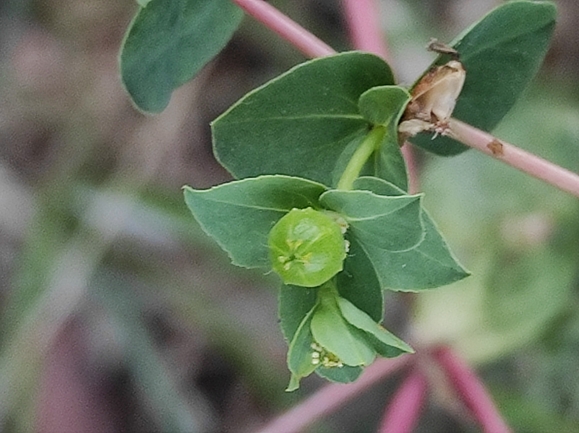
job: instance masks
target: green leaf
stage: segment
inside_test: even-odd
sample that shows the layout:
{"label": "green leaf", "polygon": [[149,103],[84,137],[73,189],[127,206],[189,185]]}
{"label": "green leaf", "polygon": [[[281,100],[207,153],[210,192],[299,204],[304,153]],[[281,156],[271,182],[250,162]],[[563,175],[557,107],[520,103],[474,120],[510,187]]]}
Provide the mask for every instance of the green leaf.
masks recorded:
{"label": "green leaf", "polygon": [[214,150],[219,161],[237,178],[278,173],[305,177],[331,186],[334,177],[333,173],[340,157],[349,144],[366,135],[369,127],[368,122],[359,114],[358,99],[362,93],[375,86],[393,84],[393,77],[389,66],[380,58],[370,54],[357,52],[349,52],[305,62],[245,96],[212,123]]}
{"label": "green leaf", "polygon": [[398,142],[396,133],[387,132],[385,135],[379,150],[373,154],[361,171],[360,176],[372,176],[377,177],[394,184],[405,191],[408,189],[408,180],[406,168],[406,163],[400,149]]}
{"label": "green leaf", "polygon": [[375,351],[370,345],[366,343],[361,332],[355,328],[351,327],[344,319],[340,311],[336,302],[336,294],[333,290],[325,293],[321,292],[325,288],[320,288],[320,303],[316,307],[311,322],[311,330],[314,340],[326,350],[336,355],[344,364],[352,366],[363,366],[371,364],[375,357]]}
{"label": "green leaf", "polygon": [[424,239],[424,231],[421,216],[421,195],[410,196],[406,195],[393,197],[377,195],[369,191],[350,191],[332,190],[323,194],[320,198],[320,202],[326,207],[339,213],[349,224],[348,232],[363,244],[390,251],[403,251],[414,247]]}
{"label": "green leaf", "polygon": [[235,265],[251,268],[256,267],[270,267],[268,243],[268,234],[275,223],[293,208],[319,207],[317,198],[327,189],[322,185],[308,180],[283,176],[260,176],[262,177],[241,180],[220,185],[207,190],[196,190],[189,187],[184,188],[185,201],[204,231],[214,238],[223,249],[227,251]]}
{"label": "green leaf", "polygon": [[170,99],[172,91],[194,77],[202,67],[223,48],[239,25],[243,15],[241,10],[230,0],[152,0],[148,2],[141,0],[141,7],[131,23],[124,40],[120,57],[120,69],[123,83],[136,106],[145,112],[160,112],[166,107]]}
{"label": "green leaf", "polygon": [[289,342],[293,339],[296,332],[300,324],[304,318],[313,308],[317,301],[318,289],[306,289],[302,287],[287,285],[281,285],[278,299],[280,324],[285,339]]}
{"label": "green leaf", "polygon": [[314,341],[311,330],[311,324],[315,308],[312,308],[306,315],[300,324],[289,346],[288,357],[288,367],[292,374],[292,377],[288,386],[287,391],[292,391],[298,388],[300,379],[309,375],[316,369],[317,365],[312,363],[312,345]]}
{"label": "green leaf", "polygon": [[395,196],[406,195],[406,192],[396,185],[390,182],[370,176],[362,176],[357,179],[354,183],[354,188],[357,190],[365,190],[370,191],[376,194],[384,196]]}
{"label": "green leaf", "polygon": [[379,86],[371,89],[362,94],[359,100],[360,113],[370,122],[376,125],[385,125],[386,133],[378,151],[374,153],[360,174],[378,177],[393,183],[404,190],[408,189],[408,181],[405,161],[401,153],[398,138],[397,126],[407,104],[410,99],[409,93],[403,88],[396,86]]}
{"label": "green leaf", "polygon": [[315,373],[322,377],[334,382],[345,383],[349,383],[354,381],[360,376],[363,371],[363,367],[356,366],[352,366],[344,365],[343,367],[337,368],[328,368],[321,366],[316,369]]}
{"label": "green leaf", "polygon": [[336,280],[337,289],[341,297],[347,299],[360,309],[367,313],[371,318],[377,322],[382,321],[384,310],[384,298],[381,284],[375,269],[371,263],[360,249],[358,242],[346,232],[346,239],[350,242],[350,246],[347,259],[344,262],[344,270],[337,275]]}
{"label": "green leaf", "polygon": [[[426,211],[422,209],[422,219],[425,231],[424,240],[413,248],[402,252],[393,252],[378,248],[371,244],[363,244],[357,241],[351,240],[350,252],[356,251],[359,261],[368,260],[374,268],[382,287],[393,290],[408,291],[414,291],[438,287],[452,283],[470,275],[458,262],[449,249],[434,223]],[[391,184],[378,178],[364,177],[357,180],[353,186],[368,189],[377,194],[405,194],[402,190]]]}
{"label": "green leaf", "polygon": [[[496,8],[460,36],[451,44],[460,54],[460,59],[466,71],[466,80],[453,114],[456,118],[486,131],[492,130],[512,107],[538,70],[546,53],[555,26],[556,8],[552,2],[536,1],[516,1],[507,3]],[[413,137],[412,142],[430,151],[440,155],[453,155],[469,149],[451,138],[440,136],[432,140],[429,134]],[[448,60],[448,56],[442,56],[434,63],[438,65],[443,64]]]}
{"label": "green leaf", "polygon": [[380,125],[387,126],[392,125],[396,126],[404,111],[406,105],[410,99],[410,95],[406,89],[398,86],[377,86],[368,90],[361,95],[358,102],[360,113],[367,121],[374,125]]}
{"label": "green leaf", "polygon": [[340,298],[338,301],[338,305],[343,316],[350,324],[367,333],[367,341],[372,342],[372,345],[377,352],[383,356],[388,357],[395,357],[404,353],[413,353],[414,351],[410,346],[377,323],[369,316],[346,299]]}

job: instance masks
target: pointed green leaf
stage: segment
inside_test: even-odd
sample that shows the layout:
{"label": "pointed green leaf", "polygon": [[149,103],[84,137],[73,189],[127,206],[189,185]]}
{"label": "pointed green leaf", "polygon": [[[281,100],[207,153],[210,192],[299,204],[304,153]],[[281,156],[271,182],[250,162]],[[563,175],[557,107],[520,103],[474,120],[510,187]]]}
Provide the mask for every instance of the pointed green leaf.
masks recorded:
{"label": "pointed green leaf", "polygon": [[355,328],[348,325],[341,314],[334,296],[334,291],[329,294],[321,297],[320,302],[316,307],[311,322],[311,330],[314,340],[326,350],[336,355],[344,364],[352,366],[368,365],[372,363],[375,357],[375,351],[370,345],[366,343],[361,332]]}
{"label": "pointed green leaf", "polygon": [[160,112],[166,107],[170,99],[172,91],[194,77],[201,68],[223,48],[239,25],[243,15],[240,9],[231,0],[151,0],[147,2],[140,0],[141,7],[131,23],[124,40],[120,58],[120,69],[123,83],[137,107],[146,112]]}
{"label": "pointed green leaf", "polygon": [[[377,248],[370,244],[361,244],[355,239],[351,240],[350,252],[355,250],[359,261],[368,260],[374,268],[382,287],[393,290],[408,291],[415,291],[443,286],[467,277],[469,273],[458,262],[449,249],[434,223],[426,211],[422,209],[422,216],[425,232],[424,240],[409,251],[393,252]],[[357,180],[354,185],[357,188],[362,188],[370,190],[377,194],[404,194],[404,192],[395,186],[378,178],[364,177]]]}
{"label": "pointed green leaf", "polygon": [[299,385],[299,381],[302,377],[306,377],[316,369],[317,365],[312,363],[312,345],[314,341],[311,330],[311,325],[313,314],[316,308],[312,308],[306,315],[300,324],[289,346],[288,356],[287,360],[289,369],[292,373],[292,377],[288,386],[287,391],[294,391]]}
{"label": "pointed green leaf", "polygon": [[268,234],[275,223],[293,208],[318,207],[318,196],[326,190],[323,185],[308,180],[284,176],[262,176],[223,184],[207,190],[196,190],[189,187],[184,188],[185,200],[189,208],[205,232],[212,236],[224,250],[228,252],[234,264],[243,267],[270,267],[268,243]]}
{"label": "pointed green leaf", "polygon": [[366,314],[346,299],[340,298],[338,304],[343,316],[350,324],[367,333],[369,338],[366,340],[373,343],[372,345],[377,352],[383,356],[388,357],[394,357],[406,353],[413,353],[414,351],[409,345],[388,331]]}
{"label": "pointed green leaf", "polygon": [[[466,80],[453,114],[456,118],[486,131],[492,130],[511,108],[539,69],[547,50],[555,26],[556,10],[554,3],[543,1],[513,1],[500,6],[493,10],[456,39],[451,45],[460,53],[460,59],[466,71]],[[411,139],[413,143],[440,155],[453,155],[469,149],[461,144],[447,137],[439,136],[434,139],[424,134]],[[444,64],[449,58],[443,55],[435,64]]]}
{"label": "pointed green leaf", "polygon": [[434,223],[424,211],[424,218],[425,236],[423,241],[415,247],[409,250],[401,252],[392,252],[377,248],[372,245],[365,244],[361,246],[366,256],[372,263],[384,288],[402,291],[415,291],[443,286],[464,278],[469,275],[453,256]]}
{"label": "pointed green leaf", "polygon": [[336,164],[344,150],[352,141],[365,135],[369,124],[359,113],[358,100],[362,93],[375,86],[393,84],[393,77],[389,66],[380,58],[370,54],[357,52],[349,52],[305,62],[248,94],[212,123],[212,129],[215,154],[221,163],[237,178],[279,173],[304,177],[331,185]]}
{"label": "pointed green leaf", "polygon": [[406,195],[402,196],[388,197],[375,194],[369,191],[362,191],[356,190],[350,191],[332,190],[323,194],[320,198],[320,202],[326,207],[339,213],[349,224],[348,231],[351,237],[358,239],[360,243],[389,251],[403,251],[414,247],[424,239],[424,230],[421,217],[421,195],[410,196]]}

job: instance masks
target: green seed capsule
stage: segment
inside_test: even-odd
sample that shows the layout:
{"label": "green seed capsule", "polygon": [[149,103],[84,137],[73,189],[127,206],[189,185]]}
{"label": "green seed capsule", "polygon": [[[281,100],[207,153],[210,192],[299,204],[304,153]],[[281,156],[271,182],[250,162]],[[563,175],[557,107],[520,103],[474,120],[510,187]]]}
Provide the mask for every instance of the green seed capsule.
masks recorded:
{"label": "green seed capsule", "polygon": [[273,270],[280,275],[284,283],[300,286],[309,287],[319,286],[341,271],[346,254],[346,245],[340,225],[327,215],[311,208],[304,209],[293,209],[280,219],[274,226],[269,234],[268,242]]}

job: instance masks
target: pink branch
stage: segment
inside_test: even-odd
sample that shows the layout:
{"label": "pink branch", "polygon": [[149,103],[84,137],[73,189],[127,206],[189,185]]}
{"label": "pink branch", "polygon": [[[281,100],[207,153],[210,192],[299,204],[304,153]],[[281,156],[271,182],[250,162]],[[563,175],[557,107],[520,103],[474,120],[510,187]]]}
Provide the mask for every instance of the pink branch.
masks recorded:
{"label": "pink branch", "polygon": [[385,42],[380,24],[380,12],[377,4],[375,0],[343,0],[344,10],[353,46],[357,49],[373,53],[385,59],[389,59],[388,48]]}
{"label": "pink branch", "polygon": [[427,388],[427,381],[420,371],[414,370],[405,380],[401,387],[397,391],[387,410],[384,418],[378,430],[379,433],[409,433],[413,431],[418,420],[425,400]]}
{"label": "pink branch", "polygon": [[542,180],[562,190],[579,197],[579,175],[514,146],[513,145],[498,139],[489,134],[456,119],[449,120],[449,136],[461,142],[520,170],[532,176]]}
{"label": "pink branch", "polygon": [[511,433],[510,429],[501,416],[494,404],[491,397],[474,371],[455,353],[449,347],[442,347],[434,351],[433,355],[445,372],[453,386],[473,415],[486,433]]}
{"label": "pink branch", "polygon": [[336,51],[312,34],[278,10],[262,0],[232,0],[242,9],[293,45],[307,57],[312,58],[322,57],[336,54]]}
{"label": "pink branch", "polygon": [[306,427],[324,416],[334,411],[351,399],[386,377],[404,366],[411,360],[411,356],[405,355],[394,359],[379,359],[366,369],[360,378],[350,384],[331,384],[324,387],[292,409],[278,417],[258,432],[261,433],[272,433],[289,432],[296,433],[301,431]]}

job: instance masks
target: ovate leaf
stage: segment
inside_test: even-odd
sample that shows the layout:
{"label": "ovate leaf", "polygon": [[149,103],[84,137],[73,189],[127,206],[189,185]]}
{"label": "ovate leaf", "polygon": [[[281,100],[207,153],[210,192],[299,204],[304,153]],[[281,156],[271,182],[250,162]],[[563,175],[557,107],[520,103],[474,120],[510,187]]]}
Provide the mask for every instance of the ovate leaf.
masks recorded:
{"label": "ovate leaf", "polygon": [[362,93],[375,86],[393,84],[393,77],[389,66],[380,58],[370,54],[357,52],[349,52],[317,59],[301,64],[245,96],[220,117],[213,122],[212,127],[215,154],[221,163],[237,178],[277,173],[305,177],[328,185],[332,184],[334,170],[341,155],[351,142],[361,139],[368,132],[369,123],[359,114],[358,99]]}
{"label": "ovate leaf", "polygon": [[421,196],[383,196],[375,194],[370,191],[351,191],[331,190],[321,196],[320,201],[326,207],[337,212],[346,220],[349,225],[348,231],[351,237],[355,237],[360,243],[372,245],[377,248],[389,251],[403,251],[414,247],[422,241],[424,236],[424,230],[421,217]]}
{"label": "ovate leaf", "polygon": [[230,0],[152,0],[148,1],[140,0],[141,7],[131,23],[124,40],[120,58],[120,69],[123,83],[136,106],[145,112],[160,112],[166,107],[170,99],[172,91],[194,77],[201,68],[223,48],[237,28],[243,15],[240,9]]}
{"label": "ovate leaf", "polygon": [[[422,208],[422,219],[424,226],[424,239],[418,245],[406,251],[394,252],[379,248],[371,243],[365,244],[356,239],[351,240],[350,253],[356,252],[358,261],[368,260],[374,268],[382,288],[405,291],[416,291],[443,286],[467,277],[470,273],[464,269],[450,251],[445,241],[427,212]],[[376,194],[392,195],[405,193],[399,188],[380,179],[369,177],[363,177],[355,181],[354,187],[372,191]]]}
{"label": "ovate leaf", "polygon": [[[554,3],[543,1],[513,1],[500,6],[493,10],[456,39],[451,45],[460,53],[460,59],[466,71],[466,80],[452,116],[478,128],[488,131],[492,130],[511,108],[539,69],[547,50],[555,26],[556,10]],[[431,134],[423,134],[412,139],[413,143],[440,155],[453,155],[461,152],[469,148],[443,135],[431,140]],[[439,65],[448,61],[448,56],[442,56],[434,64]]]}
{"label": "ovate leaf", "polygon": [[244,267],[270,267],[268,244],[268,234],[275,223],[293,208],[318,207],[318,198],[326,189],[323,185],[303,179],[284,176],[264,176],[223,184],[207,190],[196,190],[189,187],[184,187],[185,202],[205,232],[212,236],[224,250],[228,252],[234,264]]}

